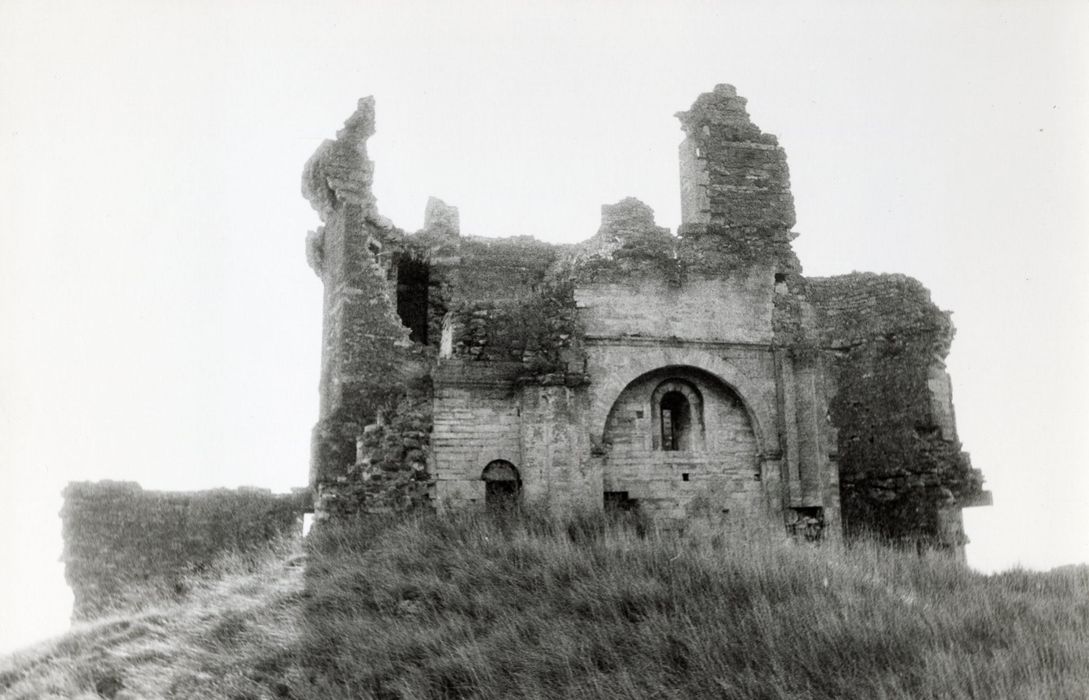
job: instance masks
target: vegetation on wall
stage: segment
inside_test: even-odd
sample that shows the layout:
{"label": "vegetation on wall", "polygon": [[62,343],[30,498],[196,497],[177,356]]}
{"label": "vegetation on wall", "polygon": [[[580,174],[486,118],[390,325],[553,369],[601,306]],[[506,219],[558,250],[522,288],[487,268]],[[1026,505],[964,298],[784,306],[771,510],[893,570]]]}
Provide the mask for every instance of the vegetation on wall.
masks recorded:
{"label": "vegetation on wall", "polygon": [[979,495],[983,483],[978,472],[972,469],[958,441],[951,436],[943,436],[932,418],[927,383],[928,370],[933,360],[933,339],[927,335],[882,337],[854,347],[837,357],[833,364],[838,390],[830,405],[831,422],[838,427],[841,498],[845,528],[850,535],[869,530],[887,538],[910,539],[938,543],[942,535],[938,509]]}
{"label": "vegetation on wall", "polygon": [[394,405],[381,412],[381,421],[362,427],[358,433],[359,461],[354,459],[344,475],[338,478],[332,488],[326,487],[319,489],[320,510],[325,517],[340,518],[375,512],[408,511],[428,504],[428,489],[431,478],[427,468],[430,451],[430,435],[432,427],[432,403],[429,386],[417,385]]}
{"label": "vegetation on wall", "polygon": [[681,226],[681,242],[677,254],[680,263],[689,274],[712,275],[725,275],[735,271],[749,271],[755,266],[763,267],[771,265],[781,268],[780,261],[787,265],[796,260],[789,243],[792,234],[784,229],[770,229],[754,227],[729,227],[724,225],[708,224]]}
{"label": "vegetation on wall", "polygon": [[958,502],[969,502],[982,493],[982,475],[972,468],[955,435],[944,434],[937,423],[928,380],[930,368],[942,365],[954,332],[949,316],[931,302],[928,291],[918,282],[903,275],[856,274],[809,280],[808,293],[822,315],[822,343],[829,351],[836,392],[829,405],[829,416],[837,431],[843,521],[848,534],[872,532],[886,538],[918,541],[929,544],[954,545],[959,543],[942,541],[940,509]]}
{"label": "vegetation on wall", "polygon": [[462,302],[452,313],[452,319],[457,330],[453,340],[455,354],[474,360],[524,363],[527,377],[540,377],[548,374],[569,372],[573,363],[579,366],[581,333],[573,293],[573,282],[569,279],[558,279],[544,283],[536,293],[522,299],[501,302],[485,301]]}

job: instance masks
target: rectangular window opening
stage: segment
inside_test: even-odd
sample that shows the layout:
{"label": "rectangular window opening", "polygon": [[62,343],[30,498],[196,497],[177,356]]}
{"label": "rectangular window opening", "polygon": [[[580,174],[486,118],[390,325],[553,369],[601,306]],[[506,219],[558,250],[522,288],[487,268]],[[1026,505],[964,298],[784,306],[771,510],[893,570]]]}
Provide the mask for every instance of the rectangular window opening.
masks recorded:
{"label": "rectangular window opening", "polygon": [[405,258],[399,261],[397,268],[397,297],[396,302],[397,312],[402,322],[410,331],[410,340],[424,345],[428,345],[428,321],[430,268],[427,263],[409,258]]}
{"label": "rectangular window opening", "polygon": [[676,449],[673,431],[673,421],[670,409],[661,408],[662,437],[662,450],[671,451]]}
{"label": "rectangular window opening", "polygon": [[793,522],[790,523],[790,528],[795,535],[807,541],[815,542],[822,540],[824,527],[824,508],[817,506],[791,508],[794,514]]}
{"label": "rectangular window opening", "polygon": [[606,511],[635,511],[638,507],[638,500],[629,498],[629,492],[625,491],[606,491],[604,494],[604,506]]}

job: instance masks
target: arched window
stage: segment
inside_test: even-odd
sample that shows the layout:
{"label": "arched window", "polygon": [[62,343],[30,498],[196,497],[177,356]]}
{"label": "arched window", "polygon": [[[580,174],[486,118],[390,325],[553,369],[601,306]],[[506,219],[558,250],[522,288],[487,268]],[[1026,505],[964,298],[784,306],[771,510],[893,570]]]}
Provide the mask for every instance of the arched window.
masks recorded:
{"label": "arched window", "polygon": [[670,391],[663,396],[660,403],[661,431],[661,444],[663,450],[678,450],[690,447],[692,418],[690,402],[682,393],[675,391]]}
{"label": "arched window", "polygon": [[701,395],[693,385],[686,381],[678,379],[670,379],[660,384],[652,394],[652,413],[656,419],[654,424],[657,432],[653,440],[655,448],[666,451],[682,451],[703,449],[703,408]]}
{"label": "arched window", "polygon": [[494,460],[485,467],[480,478],[485,482],[485,505],[490,510],[507,510],[516,506],[520,499],[521,491],[521,481],[518,471],[513,464],[505,460]]}

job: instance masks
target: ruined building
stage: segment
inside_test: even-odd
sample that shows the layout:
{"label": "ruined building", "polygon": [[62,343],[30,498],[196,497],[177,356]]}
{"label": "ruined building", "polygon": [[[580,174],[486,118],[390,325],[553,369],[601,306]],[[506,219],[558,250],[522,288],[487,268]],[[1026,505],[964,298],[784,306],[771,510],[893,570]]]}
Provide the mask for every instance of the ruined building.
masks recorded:
{"label": "ruined building", "polygon": [[307,258],[325,285],[320,417],[314,431],[311,476],[319,518],[423,506],[503,506],[522,499],[561,508],[576,504],[639,510],[662,526],[681,528],[697,520],[726,528],[768,518],[807,538],[871,530],[883,536],[961,551],[960,509],[988,498],[957,437],[948,377],[943,364],[954,331],[948,313],[936,308],[922,284],[905,276],[858,273],[828,278],[805,278],[791,246],[795,216],[784,149],[753,123],[733,86],[719,85],[681,113],[680,178],[683,221],[675,235],[655,223],[651,208],[633,198],[603,207],[599,231],[580,245],[554,245],[523,237],[492,239],[461,235],[457,210],[432,198],[423,230],[408,234],[380,215],[371,191],[374,168],[365,147],[374,130],[374,101],[365,97],[333,141],[325,141],[306,165],[302,189],[323,222],[307,239]]}

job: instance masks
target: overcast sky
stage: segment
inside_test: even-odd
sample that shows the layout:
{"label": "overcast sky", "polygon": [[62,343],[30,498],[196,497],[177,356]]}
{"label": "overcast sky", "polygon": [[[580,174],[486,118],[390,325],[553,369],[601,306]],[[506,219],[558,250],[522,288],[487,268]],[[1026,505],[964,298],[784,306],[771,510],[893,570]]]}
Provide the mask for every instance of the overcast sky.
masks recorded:
{"label": "overcast sky", "polygon": [[909,273],[926,283],[939,306],[953,310],[958,332],[949,361],[961,439],[994,494],[994,507],[967,511],[970,563],[987,572],[1020,564],[1037,568],[1089,561],[1089,129],[1089,4],[1048,2],[485,2],[435,3],[174,1],[59,3],[0,0],[0,515],[0,651],[64,629],[71,604],[60,566],[59,492],[68,480],[113,478],[169,490],[258,484],[282,491],[307,482],[310,428],[316,417],[321,315],[321,284],[304,262],[304,234],[320,222],[299,192],[302,165],[323,139],[331,137],[365,94],[377,99],[377,134],[370,142],[379,210],[407,231],[419,228],[429,194],[461,207],[462,232],[490,236],[530,234],[548,241],[574,242],[594,234],[602,205],[632,195],[654,207],[659,224],[676,230],[679,219],[676,113],[720,81],[736,85],[757,125],[778,135],[787,152],[798,219],[795,247],[809,276],[864,270]]}

